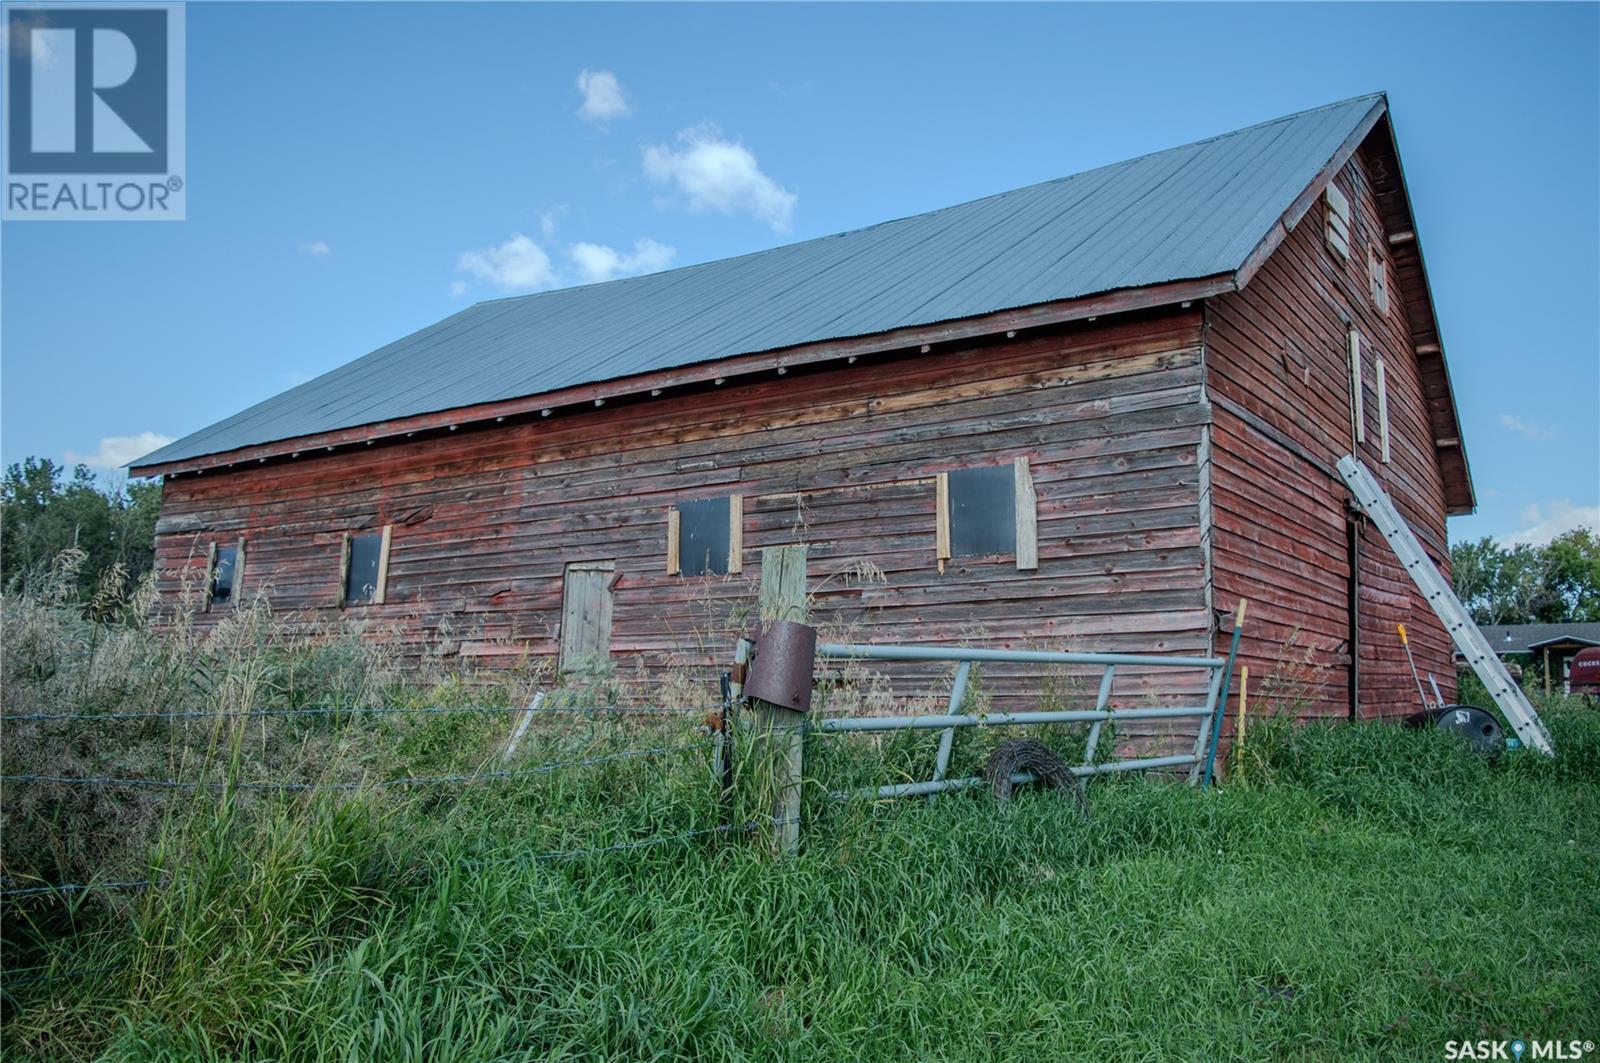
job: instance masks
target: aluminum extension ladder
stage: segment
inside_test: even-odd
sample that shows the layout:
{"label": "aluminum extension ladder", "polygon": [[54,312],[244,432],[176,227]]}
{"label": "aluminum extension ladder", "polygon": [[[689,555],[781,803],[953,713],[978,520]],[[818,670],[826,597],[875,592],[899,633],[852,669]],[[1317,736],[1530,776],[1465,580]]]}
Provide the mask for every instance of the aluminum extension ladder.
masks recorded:
{"label": "aluminum extension ladder", "polygon": [[1477,673],[1504,716],[1524,744],[1546,755],[1554,755],[1549,733],[1523,693],[1485,639],[1480,630],[1366,466],[1354,455],[1346,455],[1337,462],[1338,471],[1361,507],[1386,538],[1407,571],[1449,633],[1454,644]]}

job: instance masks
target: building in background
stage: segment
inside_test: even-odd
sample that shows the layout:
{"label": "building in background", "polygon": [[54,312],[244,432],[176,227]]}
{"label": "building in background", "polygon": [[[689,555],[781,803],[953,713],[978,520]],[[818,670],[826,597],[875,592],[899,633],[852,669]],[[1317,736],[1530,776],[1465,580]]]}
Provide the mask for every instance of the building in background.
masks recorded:
{"label": "building in background", "polygon": [[1552,623],[1548,624],[1479,625],[1484,637],[1505,662],[1523,667],[1536,662],[1542,671],[1544,692],[1548,694],[1559,688],[1564,693],[1570,693],[1572,660],[1580,651],[1593,647],[1600,647],[1600,623]]}

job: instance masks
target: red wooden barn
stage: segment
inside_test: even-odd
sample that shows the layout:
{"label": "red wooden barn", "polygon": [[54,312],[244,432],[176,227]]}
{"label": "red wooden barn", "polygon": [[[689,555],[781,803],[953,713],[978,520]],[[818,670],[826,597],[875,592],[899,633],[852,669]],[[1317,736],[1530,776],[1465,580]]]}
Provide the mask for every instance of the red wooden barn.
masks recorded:
{"label": "red wooden barn", "polygon": [[[808,542],[815,619],[859,640],[1186,653],[1219,647],[1239,596],[1253,603],[1243,650],[1256,690],[1306,714],[1401,714],[1417,707],[1394,624],[1407,623],[1419,667],[1453,691],[1451,646],[1382,538],[1351,510],[1332,464],[1353,449],[1372,467],[1438,565],[1448,565],[1445,516],[1474,508],[1472,484],[1386,98],[1373,94],[1103,168],[862,230],[642,277],[481,303],[142,458],[132,472],[165,479],[156,568],[169,601],[185,582],[210,588],[209,624],[258,593],[292,618],[354,616],[393,627],[419,657],[609,659],[626,676],[727,661],[734,627],[754,600],[761,546]],[[1118,700],[1149,696],[1133,676]],[[1025,700],[1027,685],[995,686]]]}

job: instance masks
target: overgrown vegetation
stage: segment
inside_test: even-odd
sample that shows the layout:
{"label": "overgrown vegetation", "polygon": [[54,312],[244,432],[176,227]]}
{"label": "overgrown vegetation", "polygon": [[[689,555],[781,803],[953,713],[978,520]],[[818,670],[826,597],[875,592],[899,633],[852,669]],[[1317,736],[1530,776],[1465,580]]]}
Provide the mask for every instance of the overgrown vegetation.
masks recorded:
{"label": "overgrown vegetation", "polygon": [[61,552],[71,549],[83,554],[75,589],[85,598],[93,595],[114,568],[119,574],[120,590],[130,591],[153,564],[153,538],[160,507],[162,485],[154,481],[128,481],[109,488],[102,485],[87,466],[77,465],[69,472],[51,460],[31,457],[7,467],[0,481],[0,585],[16,588],[45,575]]}
{"label": "overgrown vegetation", "polygon": [[[1152,779],[1097,780],[1088,817],[1057,794],[1020,792],[1006,807],[977,792],[889,804],[831,802],[828,790],[928,774],[938,734],[810,737],[803,848],[779,861],[719,809],[697,720],[550,713],[504,761],[514,714],[356,715],[120,722],[4,721],[5,772],[136,775],[214,782],[387,780],[422,774],[531,773],[470,783],[283,794],[236,788],[137,793],[15,782],[4,791],[6,885],[100,877],[152,878],[152,889],[5,899],[0,1033],[9,1059],[1079,1058],[1432,1057],[1450,1038],[1593,1037],[1600,978],[1600,723],[1595,708],[1566,701],[1543,707],[1561,755],[1553,761],[1522,751],[1487,763],[1446,734],[1373,724],[1298,727],[1281,718],[1256,721],[1224,787],[1206,794]],[[287,637],[259,605],[203,636],[179,625],[168,639],[150,636],[139,599],[104,593],[106,623],[91,623],[63,589],[76,581],[68,563],[49,594],[5,597],[4,712],[127,712],[160,707],[519,705],[537,676],[398,678],[382,640],[336,629]],[[876,703],[883,693],[864,677],[859,689],[827,691],[830,710]],[[957,744],[962,771],[1003,735],[974,734]],[[1083,736],[1059,727],[1040,737],[1066,752]],[[1090,695],[1057,676],[1061,702]],[[602,759],[644,747],[651,756]]]}

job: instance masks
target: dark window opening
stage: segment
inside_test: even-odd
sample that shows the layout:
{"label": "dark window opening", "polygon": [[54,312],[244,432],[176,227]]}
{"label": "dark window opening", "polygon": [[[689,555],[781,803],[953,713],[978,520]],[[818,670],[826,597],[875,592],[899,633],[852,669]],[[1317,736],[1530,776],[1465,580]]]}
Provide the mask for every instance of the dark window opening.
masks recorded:
{"label": "dark window opening", "polygon": [[354,604],[371,603],[378,587],[383,537],[382,532],[349,536],[346,577],[344,589],[344,602]]}
{"label": "dark window opening", "polygon": [[679,503],[679,562],[681,575],[688,577],[710,574],[720,575],[729,572],[730,526],[730,498],[722,497]]}
{"label": "dark window opening", "polygon": [[1011,465],[952,470],[948,473],[950,521],[950,551],[952,556],[972,556],[1011,553],[1016,549],[1015,490],[1015,471]]}
{"label": "dark window opening", "polygon": [[1370,294],[1375,307],[1382,313],[1387,313],[1389,308],[1386,261],[1381,253],[1374,246],[1369,248],[1368,261]]}
{"label": "dark window opening", "polygon": [[234,595],[238,550],[235,546],[224,547],[218,546],[215,551],[212,567],[210,586],[210,604],[215,605],[225,604],[232,601]]}

